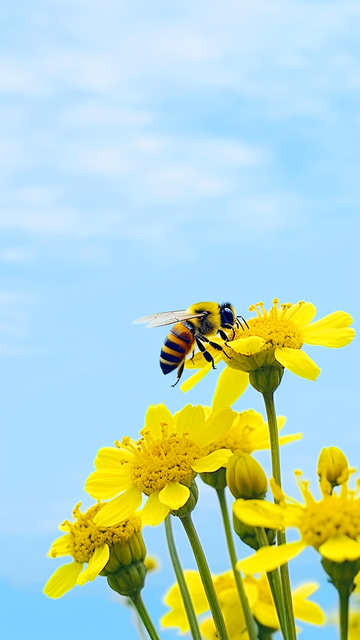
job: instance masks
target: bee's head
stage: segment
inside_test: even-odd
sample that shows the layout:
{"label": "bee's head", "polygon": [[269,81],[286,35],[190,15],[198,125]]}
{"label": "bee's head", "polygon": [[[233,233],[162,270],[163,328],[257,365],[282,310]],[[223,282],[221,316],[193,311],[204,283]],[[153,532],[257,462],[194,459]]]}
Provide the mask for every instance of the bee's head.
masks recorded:
{"label": "bee's head", "polygon": [[234,307],[228,302],[227,302],[220,305],[220,323],[222,328],[229,328],[229,329],[233,328],[236,322],[236,313]]}

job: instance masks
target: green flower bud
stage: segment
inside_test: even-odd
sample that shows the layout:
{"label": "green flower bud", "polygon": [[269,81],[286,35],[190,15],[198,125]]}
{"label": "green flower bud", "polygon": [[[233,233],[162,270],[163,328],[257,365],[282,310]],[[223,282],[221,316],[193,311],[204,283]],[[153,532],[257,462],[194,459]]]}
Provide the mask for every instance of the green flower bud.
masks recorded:
{"label": "green flower bud", "polygon": [[140,561],[121,568],[118,572],[109,574],[107,577],[108,584],[112,589],[121,595],[131,598],[138,596],[143,587],[145,582],[146,570],[144,563]]}
{"label": "green flower bud", "polygon": [[207,484],[211,486],[217,490],[223,489],[227,486],[226,477],[226,468],[222,467],[214,472],[204,472],[200,474],[201,479]]}
{"label": "green flower bud", "polygon": [[261,393],[273,393],[277,389],[281,382],[284,371],[284,367],[275,360],[274,363],[269,366],[263,366],[250,372],[249,379],[251,384],[255,389]]}
{"label": "green flower bud", "polygon": [[331,447],[327,448],[323,448],[319,456],[317,472],[319,476],[321,488],[324,494],[330,495],[334,487],[347,482],[350,472],[347,459],[344,453],[336,447]]}
{"label": "green flower bud", "polygon": [[227,483],[231,492],[235,498],[250,499],[264,499],[268,486],[266,476],[260,464],[248,454],[238,449],[229,459],[226,471],[226,477]]}
{"label": "green flower bud", "polygon": [[195,481],[193,480],[190,487],[190,495],[186,503],[180,509],[176,510],[171,510],[170,513],[175,516],[177,516],[181,518],[187,515],[192,512],[196,505],[198,500],[198,489]]}

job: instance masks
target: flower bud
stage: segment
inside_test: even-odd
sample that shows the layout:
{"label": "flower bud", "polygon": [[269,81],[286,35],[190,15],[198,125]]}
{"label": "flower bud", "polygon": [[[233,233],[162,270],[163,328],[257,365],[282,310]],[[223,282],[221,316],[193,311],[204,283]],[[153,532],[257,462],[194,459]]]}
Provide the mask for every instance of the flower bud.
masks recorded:
{"label": "flower bud", "polygon": [[128,540],[114,543],[110,547],[110,556],[106,565],[99,575],[106,576],[110,574],[116,573],[123,568],[144,560],[146,555],[146,548],[142,536],[141,530],[140,530],[133,533],[133,535]]}
{"label": "flower bud", "polygon": [[186,503],[180,508],[176,510],[170,510],[172,515],[180,517],[184,517],[191,513],[195,507],[197,503],[198,497],[198,489],[195,481],[193,480],[190,487],[190,495]]}
{"label": "flower bud", "polygon": [[212,472],[204,472],[200,474],[202,480],[207,484],[211,486],[216,490],[224,489],[227,485],[226,478],[226,468],[222,467],[216,471]]}
{"label": "flower bud", "polygon": [[328,448],[323,448],[318,459],[318,463],[317,472],[320,478],[320,483],[323,493],[330,495],[334,487],[347,482],[350,472],[347,459],[343,452],[336,447],[330,447]]}
{"label": "flower bud", "polygon": [[266,476],[260,464],[248,454],[238,449],[229,459],[226,471],[226,477],[227,483],[231,492],[235,498],[250,499],[264,499],[266,494],[268,485]]}

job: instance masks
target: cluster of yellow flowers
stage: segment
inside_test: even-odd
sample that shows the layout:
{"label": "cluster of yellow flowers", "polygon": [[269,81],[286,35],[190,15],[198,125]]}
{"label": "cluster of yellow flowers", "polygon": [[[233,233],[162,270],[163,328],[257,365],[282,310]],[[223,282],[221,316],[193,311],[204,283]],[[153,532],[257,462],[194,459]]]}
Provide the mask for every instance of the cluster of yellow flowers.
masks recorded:
{"label": "cluster of yellow flowers", "polygon": [[[350,343],[355,336],[350,315],[340,310],[312,323],[317,309],[310,303],[280,304],[274,299],[273,307],[267,312],[262,302],[250,308],[257,315],[246,320],[246,326],[229,331],[228,340],[216,339],[222,350],[208,347],[216,363],[223,359],[227,365],[219,377],[211,406],[187,405],[173,415],[164,404],[149,406],[137,441],[126,435],[112,447],[100,448],[95,459],[95,471],[86,479],[85,490],[96,502],[83,514],[78,503],[74,510],[72,522],[66,520],[59,526],[63,534],[55,540],[49,552],[49,557],[68,556],[73,560],[57,569],[43,590],[51,598],[59,598],[75,586],[95,579],[98,575],[106,576],[110,587],[133,602],[151,639],[158,640],[159,636],[141,598],[147,572],[154,564],[147,558],[141,530],[145,525],[158,526],[164,521],[169,549],[177,581],[164,598],[170,609],[161,620],[163,627],[177,627],[182,633],[190,631],[194,640],[205,638],[228,640],[264,640],[280,629],[285,640],[295,640],[297,631],[294,619],[322,626],[325,617],[320,607],[309,599],[319,586],[312,582],[291,590],[287,563],[309,545],[319,552],[323,566],[340,596],[340,640],[351,638],[359,617],[355,612],[348,616],[349,595],[359,589],[360,553],[360,478],[353,491],[348,485],[353,473],[344,454],[333,446],[322,450],[317,469],[323,498],[316,500],[299,471],[295,472],[304,503],[299,503],[285,495],[281,487],[279,446],[299,440],[302,434],[278,435],[285,423],[285,417],[275,415],[274,394],[281,381],[285,369],[310,380],[315,380],[321,370],[302,349],[304,344],[340,348]],[[223,522],[231,570],[219,576],[212,576],[191,518],[199,497],[195,479],[198,475],[216,491]],[[171,522],[176,516],[183,526],[193,549],[198,571],[183,571],[172,534]],[[249,383],[264,396],[267,421],[255,410],[234,411],[231,406],[244,392]],[[184,392],[191,388],[213,368],[200,354],[186,361],[186,367],[199,369],[181,385]],[[251,454],[262,449],[271,449],[272,476],[269,482],[275,502],[267,501],[268,481],[263,469]],[[233,538],[234,532],[255,553],[238,561]],[[300,541],[286,543],[286,527],[295,527],[300,533]],[[225,494],[228,488],[234,498],[232,527],[227,509]],[[212,616],[199,623],[198,617],[210,611]]]}

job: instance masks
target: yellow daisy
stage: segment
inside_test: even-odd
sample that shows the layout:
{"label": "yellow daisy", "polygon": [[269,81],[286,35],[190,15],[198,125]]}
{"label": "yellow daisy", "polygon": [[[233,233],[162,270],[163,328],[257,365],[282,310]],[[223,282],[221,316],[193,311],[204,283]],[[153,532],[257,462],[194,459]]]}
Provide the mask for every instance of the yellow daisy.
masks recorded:
{"label": "yellow daisy", "polygon": [[[64,521],[59,527],[65,534],[56,539],[51,546],[48,556],[54,558],[66,556],[72,557],[72,562],[64,565],[57,569],[44,587],[44,594],[52,598],[58,598],[62,596],[77,584],[81,586],[87,582],[92,581],[106,568],[106,574],[115,573],[123,566],[142,561],[145,557],[146,551],[141,532],[142,525],[140,516],[132,516],[112,528],[102,528],[96,525],[94,521],[95,516],[104,508],[104,504],[99,503],[93,506],[84,513],[80,512],[80,503],[73,509],[74,522]],[[112,549],[116,550],[116,555],[110,553]]]}
{"label": "yellow daisy", "polygon": [[[229,572],[213,577],[216,591],[224,616],[229,635],[231,640],[245,640],[248,636],[233,573]],[[265,574],[258,579],[248,575],[244,580],[244,586],[252,612],[257,621],[267,627],[278,630],[280,627],[267,578]],[[308,600],[309,596],[313,594],[318,588],[318,584],[310,583],[293,590],[293,599],[295,615],[297,619],[320,626],[324,621],[324,615],[320,607],[315,603]],[[164,615],[161,621],[163,627],[177,627],[181,633],[186,633],[189,629],[189,625],[178,585],[176,584],[171,587],[164,600],[166,604],[170,607],[170,611]],[[195,571],[184,570],[185,577],[193,602],[195,611],[198,616],[208,611],[209,606],[199,574]],[[201,631],[206,638],[216,638],[214,623],[211,619],[202,622]]]}
{"label": "yellow daisy", "polygon": [[187,405],[173,416],[164,404],[150,406],[145,417],[145,426],[141,432],[141,438],[136,442],[126,436],[117,447],[100,449],[95,460],[96,471],[91,474],[86,482],[85,489],[95,499],[111,499],[95,518],[96,523],[103,526],[110,526],[126,518],[140,507],[143,495],[147,497],[142,513],[143,524],[156,525],[162,522],[171,510],[175,511],[183,507],[190,497],[190,486],[197,473],[215,471],[225,465],[232,452],[226,449],[222,449],[209,453],[208,449],[214,439],[224,436],[231,426],[236,415],[229,406],[213,412],[207,417],[202,406]]}
{"label": "yellow daisy", "polygon": [[[258,412],[252,409],[235,413],[235,418],[228,432],[224,436],[213,441],[209,447],[209,452],[223,448],[229,449],[234,453],[237,449],[249,454],[255,451],[270,449],[269,429],[267,421],[264,421],[263,416]],[[279,438],[279,444],[282,445],[301,439],[302,434],[300,433],[283,436]],[[277,420],[279,432],[284,426],[287,419],[283,416],[279,416]]]}
{"label": "yellow daisy", "polygon": [[[354,329],[350,328],[352,321],[351,315],[342,311],[332,313],[312,323],[317,308],[311,303],[302,301],[293,305],[289,303],[278,306],[278,299],[274,299],[271,310],[266,311],[262,302],[252,306],[249,310],[256,313],[256,317],[247,320],[247,327],[237,329],[233,340],[224,347],[228,357],[218,354],[219,361],[222,357],[228,366],[220,376],[214,398],[216,405],[225,402],[230,405],[243,393],[248,383],[250,373],[262,367],[269,367],[277,363],[299,376],[314,381],[320,373],[320,369],[315,363],[302,349],[304,344],[338,348],[345,346],[351,342],[355,334]],[[211,365],[207,365],[181,385],[182,391],[188,391],[211,370]]]}
{"label": "yellow daisy", "polygon": [[[339,495],[334,492],[330,494],[322,489],[323,498],[317,502],[309,490],[309,483],[300,479],[301,471],[296,473],[299,487],[306,504],[301,504],[292,499],[286,500],[280,488],[271,481],[274,496],[279,500],[279,504],[270,503],[264,500],[236,500],[233,506],[235,515],[242,521],[251,526],[282,530],[288,527],[296,527],[302,536],[299,541],[285,544],[275,547],[263,547],[252,556],[238,562],[238,567],[248,575],[262,571],[270,571],[282,565],[299,554],[308,546],[313,546],[325,559],[334,563],[355,562],[355,569],[358,562],[360,570],[360,498],[356,497],[357,491],[348,490],[347,482],[343,482]],[[360,478],[357,482],[358,489],[360,485]]]}

